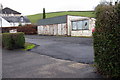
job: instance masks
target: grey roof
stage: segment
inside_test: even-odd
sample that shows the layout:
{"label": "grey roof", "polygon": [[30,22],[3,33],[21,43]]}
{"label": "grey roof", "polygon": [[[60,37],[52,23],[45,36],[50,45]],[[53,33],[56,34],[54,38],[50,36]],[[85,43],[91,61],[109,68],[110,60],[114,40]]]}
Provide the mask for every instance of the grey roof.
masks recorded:
{"label": "grey roof", "polygon": [[40,25],[44,25],[55,24],[66,23],[67,21],[67,15],[63,15],[65,16],[61,16],[49,18],[39,20],[37,24]]}
{"label": "grey roof", "polygon": [[7,7],[3,9],[2,8],[2,13],[5,14],[21,14],[21,13],[11,9]]}
{"label": "grey roof", "polygon": [[[5,16],[1,17],[3,18],[7,21],[9,22],[20,23],[20,22],[23,23],[30,23],[30,20],[25,16]],[[23,21],[21,19],[22,17]]]}

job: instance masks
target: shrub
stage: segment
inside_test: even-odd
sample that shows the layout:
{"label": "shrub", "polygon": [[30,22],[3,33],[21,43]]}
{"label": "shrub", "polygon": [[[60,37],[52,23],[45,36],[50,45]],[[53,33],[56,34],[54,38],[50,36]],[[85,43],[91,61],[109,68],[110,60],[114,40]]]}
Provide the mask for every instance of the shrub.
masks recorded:
{"label": "shrub", "polygon": [[24,48],[25,41],[24,34],[25,33],[15,33],[17,34],[12,34],[12,38],[14,42],[14,48]]}
{"label": "shrub", "polygon": [[119,4],[115,6],[105,5],[98,5],[96,8],[96,27],[94,35],[93,33],[94,39],[94,43],[95,57],[95,61],[97,65],[98,69],[101,73],[110,77],[120,77],[120,66],[119,68],[120,62],[120,58],[119,60],[120,56],[120,4]]}
{"label": "shrub", "polygon": [[12,38],[11,39],[11,34],[5,33],[2,35],[2,46],[7,49],[13,49]]}
{"label": "shrub", "polygon": [[29,34],[27,35],[32,34],[37,34],[37,26],[36,25],[28,24],[27,25],[15,27],[3,27],[2,30],[3,33],[9,32],[9,30],[17,29],[18,32],[23,32],[25,34]]}
{"label": "shrub", "polygon": [[17,30],[19,32],[24,32],[24,33],[29,35],[30,34],[37,34],[37,26],[31,25],[26,25],[24,26],[18,27]]}
{"label": "shrub", "polygon": [[2,41],[3,45],[2,46],[7,49],[13,49],[24,48],[25,41],[24,34],[25,33],[20,32],[18,33],[3,33],[2,38],[3,38]]}

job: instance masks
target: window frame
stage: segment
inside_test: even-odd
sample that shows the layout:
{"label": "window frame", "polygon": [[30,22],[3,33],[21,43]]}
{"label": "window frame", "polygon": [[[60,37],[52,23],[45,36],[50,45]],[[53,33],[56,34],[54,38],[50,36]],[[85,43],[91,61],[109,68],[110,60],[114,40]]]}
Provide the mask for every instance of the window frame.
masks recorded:
{"label": "window frame", "polygon": [[[89,30],[89,19],[85,19],[83,20],[79,20],[71,21],[72,29],[73,31],[84,30]],[[88,28],[87,29],[83,29],[84,21],[87,20],[88,22]],[[79,29],[78,25],[77,24],[77,22],[81,21],[82,21],[82,29]],[[76,26],[77,26],[76,29],[73,29],[73,22],[76,22]]]}

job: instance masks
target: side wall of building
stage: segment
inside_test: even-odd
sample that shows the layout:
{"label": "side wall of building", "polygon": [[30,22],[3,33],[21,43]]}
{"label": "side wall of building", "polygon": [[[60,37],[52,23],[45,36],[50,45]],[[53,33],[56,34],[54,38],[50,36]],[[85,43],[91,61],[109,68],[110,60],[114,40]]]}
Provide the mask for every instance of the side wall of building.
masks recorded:
{"label": "side wall of building", "polygon": [[[11,27],[18,26],[21,24],[16,22],[14,23],[8,23],[10,24],[9,28],[11,25]],[[21,23],[22,27],[23,26],[27,24],[32,24],[30,23]]]}
{"label": "side wall of building", "polygon": [[[0,18],[0,26],[5,27],[11,27],[10,23],[1,17]],[[1,25],[1,23],[2,23],[2,24]]]}
{"label": "side wall of building", "polygon": [[[72,16],[68,15],[66,19],[67,21],[67,23],[56,24],[48,25],[39,25],[37,31],[38,29],[38,34],[43,35],[60,35],[75,36],[92,36],[92,28],[96,27],[95,26],[95,19],[86,17],[76,16]],[[89,27],[88,25],[89,29],[85,30],[73,30],[72,27],[72,21],[87,20],[85,19],[89,20],[88,23]]]}
{"label": "side wall of building", "polygon": [[[68,35],[73,36],[92,36],[92,28],[96,27],[95,26],[95,19],[86,17],[72,16],[68,16],[67,19],[68,31]],[[84,19],[88,19],[89,21],[89,29],[87,30],[72,30],[72,21],[83,20]]]}
{"label": "side wall of building", "polygon": [[37,28],[38,31],[38,34],[41,35],[67,35],[67,28],[66,23],[61,23],[63,24],[56,24],[48,25],[44,25],[38,26],[38,30]]}

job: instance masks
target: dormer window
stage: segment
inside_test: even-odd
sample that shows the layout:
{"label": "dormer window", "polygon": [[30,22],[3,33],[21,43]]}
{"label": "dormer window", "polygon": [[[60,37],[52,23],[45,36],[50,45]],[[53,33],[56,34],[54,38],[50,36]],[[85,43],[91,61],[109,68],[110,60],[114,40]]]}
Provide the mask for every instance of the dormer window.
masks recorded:
{"label": "dormer window", "polygon": [[24,19],[22,15],[20,18],[21,23],[22,22],[24,22]]}

